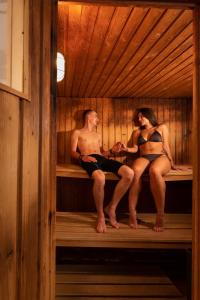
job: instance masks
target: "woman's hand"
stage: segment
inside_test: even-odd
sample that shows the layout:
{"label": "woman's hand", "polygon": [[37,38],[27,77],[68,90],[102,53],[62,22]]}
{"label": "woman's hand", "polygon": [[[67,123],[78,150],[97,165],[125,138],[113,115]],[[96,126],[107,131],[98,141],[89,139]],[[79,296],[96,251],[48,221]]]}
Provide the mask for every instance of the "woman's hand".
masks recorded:
{"label": "woman's hand", "polygon": [[128,148],[123,142],[121,145],[121,151],[123,151],[128,152]]}

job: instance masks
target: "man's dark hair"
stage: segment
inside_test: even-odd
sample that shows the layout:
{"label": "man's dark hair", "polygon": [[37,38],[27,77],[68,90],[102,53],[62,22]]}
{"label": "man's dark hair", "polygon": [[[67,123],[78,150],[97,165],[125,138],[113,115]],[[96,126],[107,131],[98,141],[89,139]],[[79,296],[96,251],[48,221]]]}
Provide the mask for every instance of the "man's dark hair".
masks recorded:
{"label": "man's dark hair", "polygon": [[137,109],[134,115],[134,116],[133,120],[136,125],[140,124],[139,123],[138,120],[138,116],[140,112],[144,117],[148,119],[153,126],[158,126],[158,122],[156,117],[152,109],[153,108],[144,107],[142,108]]}
{"label": "man's dark hair", "polygon": [[92,112],[94,112],[94,110],[90,109],[86,109],[88,110],[84,110],[83,115],[83,121],[85,122],[87,116]]}

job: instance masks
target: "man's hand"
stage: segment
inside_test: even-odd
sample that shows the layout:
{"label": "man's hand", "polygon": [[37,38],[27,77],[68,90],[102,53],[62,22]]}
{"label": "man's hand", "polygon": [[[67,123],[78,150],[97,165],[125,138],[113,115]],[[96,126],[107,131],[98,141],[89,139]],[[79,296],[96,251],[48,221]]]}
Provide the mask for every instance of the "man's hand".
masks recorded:
{"label": "man's hand", "polygon": [[96,158],[93,157],[88,155],[81,155],[80,158],[81,161],[86,162],[97,162]]}
{"label": "man's hand", "polygon": [[114,146],[113,144],[112,150],[111,148],[112,152],[120,153],[119,152],[121,151],[121,142],[117,142]]}

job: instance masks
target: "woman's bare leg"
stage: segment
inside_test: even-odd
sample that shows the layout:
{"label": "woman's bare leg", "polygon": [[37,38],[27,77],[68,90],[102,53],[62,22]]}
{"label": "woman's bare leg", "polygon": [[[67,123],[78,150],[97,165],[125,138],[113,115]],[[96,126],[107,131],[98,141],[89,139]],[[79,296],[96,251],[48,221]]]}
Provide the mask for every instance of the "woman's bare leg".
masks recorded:
{"label": "woman's bare leg", "polygon": [[155,223],[154,230],[159,232],[164,230],[164,217],[165,197],[166,185],[163,176],[170,170],[171,166],[169,159],[165,156],[161,156],[154,161],[152,163],[149,170],[150,180],[150,185],[152,193],[154,198],[157,211],[156,221]]}
{"label": "woman's bare leg", "polygon": [[129,195],[129,226],[132,228],[136,229],[137,227],[137,221],[136,206],[138,201],[138,197],[140,192],[141,184],[141,177],[147,166],[148,166],[149,162],[147,159],[140,157],[133,162],[132,168],[134,172],[134,178],[132,184],[130,188]]}

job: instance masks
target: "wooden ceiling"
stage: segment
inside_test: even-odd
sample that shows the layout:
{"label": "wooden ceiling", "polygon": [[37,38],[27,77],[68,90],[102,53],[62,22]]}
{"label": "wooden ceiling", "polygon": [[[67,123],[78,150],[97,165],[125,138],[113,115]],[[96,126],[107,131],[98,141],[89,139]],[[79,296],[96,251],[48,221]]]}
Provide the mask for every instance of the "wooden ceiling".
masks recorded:
{"label": "wooden ceiling", "polygon": [[58,96],[95,98],[104,97],[160,97],[192,97],[193,36],[192,15],[192,10],[135,7],[129,6],[124,7],[81,5],[75,5],[64,2],[59,2],[58,21],[58,51],[64,54],[66,61],[66,72],[64,80],[58,84]]}

